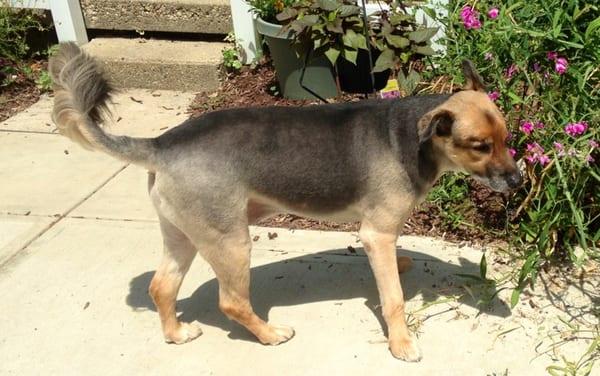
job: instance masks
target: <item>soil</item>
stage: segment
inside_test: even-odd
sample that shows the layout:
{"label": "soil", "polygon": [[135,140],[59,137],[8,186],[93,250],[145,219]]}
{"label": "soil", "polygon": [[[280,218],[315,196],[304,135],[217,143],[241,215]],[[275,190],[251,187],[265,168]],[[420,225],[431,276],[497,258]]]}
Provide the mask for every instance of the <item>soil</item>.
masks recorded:
{"label": "soil", "polygon": [[[34,81],[41,70],[46,68],[46,61],[31,61],[23,64],[31,69],[31,75],[27,76],[19,70],[11,79],[11,83],[6,86],[0,86],[0,122],[5,120],[17,113],[27,108],[38,101],[42,92],[37,86]],[[5,68],[10,62],[1,59],[2,67]],[[0,74],[0,85],[5,77]]]}
{"label": "soil", "polygon": [[[505,232],[507,213],[505,207],[506,197],[489,189],[474,181],[469,181],[469,202],[466,209],[461,211],[462,218],[461,223],[453,224],[441,208],[434,204],[426,202],[416,208],[404,226],[404,234],[437,236],[449,241],[470,244],[482,244],[497,243]],[[303,106],[319,104],[321,101],[305,100],[291,100],[283,98],[279,93],[274,70],[268,61],[264,61],[253,67],[244,67],[239,73],[223,73],[221,87],[216,91],[199,93],[188,110],[193,118],[207,112],[229,108],[255,106]],[[358,231],[360,223],[338,223],[305,218],[290,214],[281,214],[262,221],[258,224],[262,226],[297,229],[340,231]],[[350,95],[346,94],[334,100],[338,102],[360,101],[364,95]]]}

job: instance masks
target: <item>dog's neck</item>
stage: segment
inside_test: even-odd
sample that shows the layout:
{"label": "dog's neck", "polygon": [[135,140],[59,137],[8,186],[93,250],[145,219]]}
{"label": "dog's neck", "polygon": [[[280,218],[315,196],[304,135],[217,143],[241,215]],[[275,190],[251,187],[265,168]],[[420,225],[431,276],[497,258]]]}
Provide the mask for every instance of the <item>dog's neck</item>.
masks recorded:
{"label": "dog's neck", "polygon": [[421,181],[421,189],[424,191],[428,191],[444,173],[448,171],[448,167],[444,157],[431,141],[424,143],[419,146],[418,159],[418,170]]}

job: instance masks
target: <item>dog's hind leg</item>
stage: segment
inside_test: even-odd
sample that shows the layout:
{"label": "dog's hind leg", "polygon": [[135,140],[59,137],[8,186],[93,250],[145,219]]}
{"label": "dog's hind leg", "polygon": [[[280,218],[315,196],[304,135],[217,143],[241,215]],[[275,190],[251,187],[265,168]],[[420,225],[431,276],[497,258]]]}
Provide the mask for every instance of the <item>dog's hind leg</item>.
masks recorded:
{"label": "dog's hind leg", "polygon": [[196,322],[190,323],[179,322],[176,316],[176,298],[183,279],[196,255],[197,251],[185,234],[165,218],[159,214],[160,223],[164,244],[164,253],[161,263],[150,284],[149,292],[155,304],[160,317],[163,332],[166,342],[171,343],[182,344],[191,341],[203,333]]}
{"label": "dog's hind leg", "polygon": [[219,282],[219,306],[223,313],[229,318],[236,321],[245,327],[256,336],[262,344],[275,345],[285,342],[294,336],[294,330],[289,327],[278,325],[268,324],[256,315],[251,305],[249,292],[250,284],[250,262],[251,242],[247,226],[219,236],[217,242],[209,249],[199,245],[200,252],[211,265]]}

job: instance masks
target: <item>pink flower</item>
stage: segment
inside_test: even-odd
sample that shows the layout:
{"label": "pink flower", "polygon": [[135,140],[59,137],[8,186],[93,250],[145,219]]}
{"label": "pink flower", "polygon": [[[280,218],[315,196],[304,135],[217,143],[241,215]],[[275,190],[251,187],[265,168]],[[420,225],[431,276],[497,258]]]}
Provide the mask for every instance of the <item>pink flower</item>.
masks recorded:
{"label": "pink flower", "polygon": [[555,148],[558,152],[557,156],[561,157],[565,155],[564,147],[562,144],[562,143],[557,142],[553,142],[553,144]]}
{"label": "pink flower", "polygon": [[488,93],[488,98],[489,96],[490,100],[495,101],[499,99],[500,95],[501,94],[497,91],[493,91]]}
{"label": "pink flower", "polygon": [[534,164],[538,162],[543,166],[550,162],[550,158],[544,153],[544,149],[536,142],[525,145],[527,154],[525,158],[530,164]]}
{"label": "pink flower", "polygon": [[550,162],[550,158],[547,155],[543,154],[538,157],[538,159],[539,163],[543,166],[544,166]]}
{"label": "pink flower", "polygon": [[586,158],[586,162],[589,164],[593,163],[594,161],[595,163],[595,159],[590,155],[589,154]]}
{"label": "pink flower", "polygon": [[593,140],[589,140],[589,142],[588,142],[591,148],[598,148],[599,145],[597,141]]}
{"label": "pink flower", "polygon": [[488,13],[489,18],[494,19],[496,19],[497,18],[499,14],[499,10],[498,9],[494,7],[489,10]]}
{"label": "pink flower", "polygon": [[530,122],[525,122],[520,126],[521,131],[527,135],[530,135],[534,129],[534,125]]}
{"label": "pink flower", "polygon": [[507,69],[505,74],[507,79],[511,79],[518,71],[519,69],[517,65],[515,64],[511,64],[511,66]]}
{"label": "pink flower", "polygon": [[537,123],[536,121],[535,128],[538,129],[542,129],[546,126],[545,125],[543,122],[539,121]]}
{"label": "pink flower", "polygon": [[573,137],[576,137],[586,132],[588,128],[588,126],[587,122],[583,121],[582,122],[576,123],[570,123],[565,126],[565,132],[569,135]]}
{"label": "pink flower", "polygon": [[513,148],[511,148],[508,150],[510,155],[512,156],[510,157],[514,157],[516,154],[517,153],[515,149]]}
{"label": "pink flower", "polygon": [[564,74],[567,70],[568,66],[568,62],[566,58],[560,57],[555,60],[555,71],[560,75]]}
{"label": "pink flower", "polygon": [[548,51],[547,54],[547,59],[552,61],[556,59],[558,57],[558,53],[554,51]]}
{"label": "pink flower", "polygon": [[514,136],[510,131],[507,135],[507,136],[506,140],[509,141],[513,139],[514,137]]}
{"label": "pink flower", "polygon": [[541,150],[541,152],[543,152],[543,148],[536,142],[532,143],[528,143],[526,146],[527,153],[528,152],[533,152]]}
{"label": "pink flower", "polygon": [[533,67],[533,69],[535,72],[539,72],[541,69],[541,67],[539,63],[538,62],[534,62]]}
{"label": "pink flower", "polygon": [[463,22],[464,26],[467,30],[472,29],[478,29],[481,27],[481,23],[479,19],[479,12],[467,5],[465,5],[461,11],[460,16]]}
{"label": "pink flower", "polygon": [[484,59],[488,61],[493,59],[493,55],[494,56],[491,52],[486,52],[484,55]]}

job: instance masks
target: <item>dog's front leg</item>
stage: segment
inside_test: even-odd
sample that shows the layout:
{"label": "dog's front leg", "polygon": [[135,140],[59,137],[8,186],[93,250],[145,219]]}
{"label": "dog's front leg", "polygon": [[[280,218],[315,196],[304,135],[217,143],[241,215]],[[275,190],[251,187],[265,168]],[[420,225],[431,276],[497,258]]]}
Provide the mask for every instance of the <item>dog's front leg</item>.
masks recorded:
{"label": "dog's front leg", "polygon": [[361,225],[359,236],[363,244],[376,280],[377,286],[379,292],[383,315],[388,328],[389,349],[395,357],[407,361],[419,361],[422,356],[415,339],[409,332],[405,318],[403,293],[400,282],[396,253],[396,245],[398,230],[398,226],[383,226],[364,220]]}

